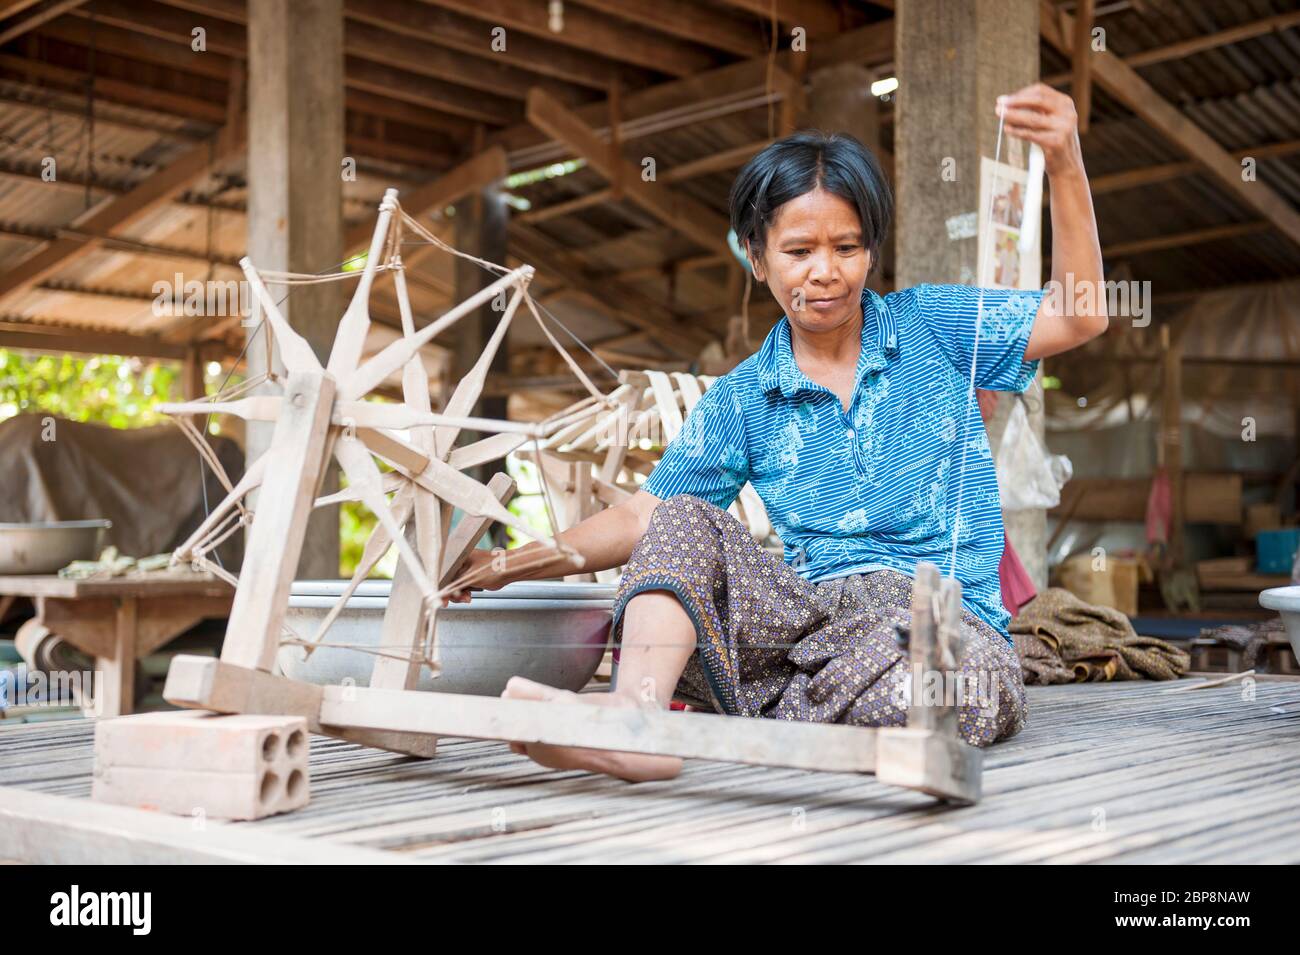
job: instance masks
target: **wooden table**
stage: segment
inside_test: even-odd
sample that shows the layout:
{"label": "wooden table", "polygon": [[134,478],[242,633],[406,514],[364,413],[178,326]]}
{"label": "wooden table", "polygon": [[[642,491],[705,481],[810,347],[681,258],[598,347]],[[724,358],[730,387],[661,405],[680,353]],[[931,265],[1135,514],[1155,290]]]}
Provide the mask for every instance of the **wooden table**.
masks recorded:
{"label": "wooden table", "polygon": [[234,592],[225,582],[202,576],[147,576],[73,580],[51,575],[33,576],[0,576],[0,596],[28,596],[36,605],[36,622],[95,659],[97,691],[95,700],[83,700],[83,709],[93,709],[98,716],[118,716],[133,711],[136,662],[204,619],[228,616]]}

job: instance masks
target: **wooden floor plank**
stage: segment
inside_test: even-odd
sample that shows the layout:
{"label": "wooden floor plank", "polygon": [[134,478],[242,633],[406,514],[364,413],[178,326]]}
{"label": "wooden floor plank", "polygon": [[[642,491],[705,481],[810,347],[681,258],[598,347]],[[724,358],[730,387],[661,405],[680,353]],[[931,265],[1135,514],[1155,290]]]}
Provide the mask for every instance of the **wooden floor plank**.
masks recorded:
{"label": "wooden floor plank", "polygon": [[[444,739],[435,760],[419,761],[320,736],[311,739],[312,801],[298,812],[228,827],[231,832],[268,835],[306,852],[376,850],[408,862],[846,862],[1005,863],[1300,862],[1300,817],[1293,795],[1300,780],[1300,713],[1273,713],[1269,706],[1296,698],[1295,684],[1259,682],[1250,700],[1237,685],[1170,694],[1171,684],[1136,683],[1029,687],[1030,720],[1023,732],[984,751],[984,798],[972,807],[952,807],[864,776],[691,761],[677,780],[635,785],[583,773],[549,771],[491,741]],[[0,724],[0,787],[88,801],[93,760],[93,720]],[[1092,827],[1098,808],[1106,811],[1106,829]]]}

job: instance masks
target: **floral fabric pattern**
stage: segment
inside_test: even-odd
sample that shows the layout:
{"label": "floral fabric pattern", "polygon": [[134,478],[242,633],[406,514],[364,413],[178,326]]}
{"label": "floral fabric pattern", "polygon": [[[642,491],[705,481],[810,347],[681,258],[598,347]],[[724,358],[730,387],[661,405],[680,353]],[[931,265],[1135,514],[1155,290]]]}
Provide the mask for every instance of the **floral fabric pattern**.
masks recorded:
{"label": "floral fabric pattern", "polygon": [[[896,628],[909,625],[912,582],[908,576],[889,569],[813,583],[756,543],[742,523],[716,506],[691,495],[677,495],[659,504],[625,569],[614,605],[613,640],[620,643],[624,610],[634,595],[652,589],[675,593],[696,627],[697,645],[676,688],[675,698],[729,715],[881,727],[907,724],[907,683],[917,684],[905,649],[900,646]],[[958,702],[958,727],[963,740],[983,747],[1018,733],[1028,720],[1023,677],[1017,652],[986,622],[967,610],[962,621],[963,648],[959,671],[969,690]]]}

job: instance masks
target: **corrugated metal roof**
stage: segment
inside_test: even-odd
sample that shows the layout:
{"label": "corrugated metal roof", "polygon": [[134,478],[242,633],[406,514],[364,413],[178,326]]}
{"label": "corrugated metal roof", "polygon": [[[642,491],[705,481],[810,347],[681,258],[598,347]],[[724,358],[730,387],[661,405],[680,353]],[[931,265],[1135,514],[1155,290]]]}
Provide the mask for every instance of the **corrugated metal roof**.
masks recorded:
{"label": "corrugated metal roof", "polygon": [[[204,123],[97,100],[92,134],[84,97],[10,79],[0,79],[0,268],[7,267],[35,248],[40,237],[67,226],[86,210],[87,179],[104,186],[91,194],[98,200],[135,185],[211,130]],[[125,231],[136,242],[193,252],[198,258],[188,263],[167,255],[100,249],[56,273],[61,289],[36,289],[7,303],[0,318],[138,332],[156,326],[146,301],[69,290],[147,294],[158,275],[207,273],[206,258],[235,259],[246,250],[243,164],[237,159]],[[1300,29],[1249,38],[1137,70],[1144,79],[1228,151],[1300,139]],[[1257,221],[1261,216],[1204,174],[1191,174],[1137,188],[1096,195],[1103,245],[1171,235],[1219,225]],[[702,250],[628,201],[595,206],[532,226],[542,235],[583,259],[594,273],[609,275],[699,256]],[[1135,276],[1170,291],[1300,274],[1300,249],[1274,230],[1125,256]],[[1128,56],[1297,9],[1284,0],[1220,0],[1175,4],[1108,4],[1101,19],[1110,51]],[[1086,165],[1092,177],[1188,160],[1186,155],[1095,85],[1091,129],[1082,141]],[[627,158],[654,157],[659,176],[683,164],[767,137],[773,112],[762,106],[628,140]],[[687,314],[716,315],[727,294],[720,269],[683,272],[672,285],[663,275],[648,274],[631,280],[646,294]],[[349,226],[370,221],[384,188],[395,180],[392,164],[371,163],[354,182],[345,182],[345,217]],[[590,168],[512,190],[540,209],[605,188],[604,178]],[[411,285],[418,309],[431,314],[449,302],[454,280],[449,256],[425,255],[415,270],[426,279]],[[1300,152],[1259,159],[1258,181],[1300,206]],[[725,216],[733,168],[674,183],[673,190]],[[591,311],[570,298],[553,302],[555,314],[585,326]],[[1040,66],[1044,76],[1069,68],[1064,56],[1043,43]],[[41,160],[54,155],[61,181],[40,181]],[[892,149],[893,128],[886,109],[881,128],[883,148]],[[214,277],[238,275],[227,265],[212,266]]]}

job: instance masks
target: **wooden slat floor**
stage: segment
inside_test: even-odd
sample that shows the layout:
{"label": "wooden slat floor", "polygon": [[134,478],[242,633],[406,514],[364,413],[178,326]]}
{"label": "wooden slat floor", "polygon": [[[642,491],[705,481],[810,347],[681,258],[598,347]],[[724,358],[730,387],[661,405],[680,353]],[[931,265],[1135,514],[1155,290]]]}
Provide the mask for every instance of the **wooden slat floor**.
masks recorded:
{"label": "wooden slat floor", "polygon": [[[1175,684],[1137,683],[1030,687],[1030,724],[1020,735],[985,751],[983,801],[972,807],[950,808],[921,795],[880,784],[873,777],[772,769],[695,761],[674,781],[632,785],[602,777],[544,770],[496,742],[445,739],[434,761],[414,761],[321,737],[312,739],[312,803],[296,813],[238,825],[276,834],[402,852],[407,859],[435,862],[577,863],[821,862],[942,863],[1300,863],[1300,683],[1259,682],[1249,700],[1238,685],[1169,693]],[[0,727],[0,785],[84,798],[91,788],[93,722],[72,721]]]}

